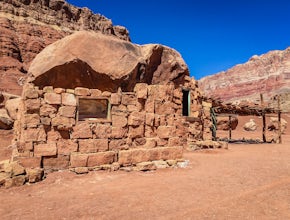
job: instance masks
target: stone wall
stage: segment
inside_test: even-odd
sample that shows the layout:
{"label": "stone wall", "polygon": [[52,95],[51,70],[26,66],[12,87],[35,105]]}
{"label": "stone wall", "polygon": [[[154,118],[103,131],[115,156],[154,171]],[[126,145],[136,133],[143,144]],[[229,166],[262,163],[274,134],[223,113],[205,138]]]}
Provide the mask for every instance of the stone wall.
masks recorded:
{"label": "stone wall", "polygon": [[[176,89],[174,85],[148,85],[144,83],[136,84],[133,92],[123,92],[119,89],[116,93],[84,88],[67,89],[48,87],[44,87],[42,90],[32,84],[28,84],[24,87],[21,104],[15,125],[15,144],[16,148],[13,155],[13,161],[17,161],[26,168],[44,168],[45,171],[67,169],[71,169],[77,172],[84,172],[88,170],[105,169],[117,169],[130,166],[137,167],[143,162],[162,161],[170,161],[169,164],[175,164],[171,161],[182,158],[183,147],[187,145],[187,139],[203,140],[203,130],[208,131],[202,124],[207,118],[203,110],[200,94],[195,81],[188,77],[186,84]],[[78,121],[78,98],[100,98],[109,99],[109,118]],[[191,91],[191,105],[190,114],[199,120],[192,122],[182,115],[182,92],[185,88]]]}

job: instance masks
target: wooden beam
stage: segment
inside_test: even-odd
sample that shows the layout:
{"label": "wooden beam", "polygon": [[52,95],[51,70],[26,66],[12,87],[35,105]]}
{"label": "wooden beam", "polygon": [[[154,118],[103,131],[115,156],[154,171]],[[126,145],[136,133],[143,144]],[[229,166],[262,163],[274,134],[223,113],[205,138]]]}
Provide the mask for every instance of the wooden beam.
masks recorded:
{"label": "wooden beam", "polygon": [[266,120],[264,107],[264,103],[263,94],[260,94],[261,105],[262,111],[262,119],[263,123],[262,132],[262,139],[265,144],[266,140]]}
{"label": "wooden beam", "polygon": [[280,99],[280,95],[278,95],[278,138],[280,145],[282,142],[282,135],[281,120],[281,108]]}
{"label": "wooden beam", "polygon": [[231,121],[232,117],[230,114],[229,119],[229,140],[233,139],[232,138],[232,127],[231,129],[232,123],[232,119]]}

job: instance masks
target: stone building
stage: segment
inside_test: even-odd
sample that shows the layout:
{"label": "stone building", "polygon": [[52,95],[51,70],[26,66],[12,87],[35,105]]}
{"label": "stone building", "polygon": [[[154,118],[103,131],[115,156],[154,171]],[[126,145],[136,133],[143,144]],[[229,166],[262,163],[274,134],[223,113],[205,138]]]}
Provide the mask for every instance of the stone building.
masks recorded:
{"label": "stone building", "polygon": [[81,31],[67,37],[45,48],[33,61],[29,70],[29,78],[24,87],[17,119],[15,123],[15,131],[13,160],[26,168],[42,168],[46,171],[54,170],[69,169],[79,172],[100,169],[111,169],[115,170],[121,167],[130,167],[141,166],[148,162],[163,161],[170,165],[175,164],[176,160],[182,158],[183,150],[191,141],[211,140],[211,126],[210,113],[211,103],[204,102],[195,80],[189,77],[189,71],[181,56],[174,50],[165,46],[152,44],[142,46],[133,44],[113,37],[91,32]]}

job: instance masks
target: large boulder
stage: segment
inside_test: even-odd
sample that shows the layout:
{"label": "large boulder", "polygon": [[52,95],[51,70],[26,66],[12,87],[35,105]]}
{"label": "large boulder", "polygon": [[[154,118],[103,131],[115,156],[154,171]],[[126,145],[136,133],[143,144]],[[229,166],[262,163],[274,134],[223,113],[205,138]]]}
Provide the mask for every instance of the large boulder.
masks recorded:
{"label": "large boulder", "polygon": [[5,104],[5,107],[8,113],[11,118],[11,119],[16,120],[17,118],[18,107],[20,103],[21,99],[20,97],[16,98],[15,98],[7,100]]}
{"label": "large boulder", "polygon": [[[229,130],[230,126],[229,117],[218,117],[217,120],[217,130]],[[231,130],[235,130],[238,124],[238,118],[236,117],[231,117]]]}
{"label": "large boulder", "polygon": [[[273,131],[278,131],[279,127],[279,122],[277,117],[270,117],[270,123],[268,125],[268,130],[272,131],[275,130]],[[287,121],[285,119],[281,118],[281,132],[284,133],[287,127]]]}
{"label": "large boulder", "polygon": [[142,82],[150,84],[165,84],[172,82],[178,85],[184,82],[185,76],[189,75],[188,68],[181,56],[177,51],[168,47],[156,44],[140,45],[133,44],[127,41],[121,40],[116,37],[104,35],[100,33],[85,31],[80,31],[64,38],[46,47],[33,61],[29,70],[30,80],[41,88],[48,85],[56,87],[69,88],[81,87],[92,88],[97,88],[101,90],[116,91],[120,86],[123,91],[132,91],[136,83]]}
{"label": "large boulder", "polygon": [[6,109],[5,108],[1,108],[3,109],[0,109],[0,129],[6,129],[4,130],[12,129],[14,121],[13,123],[13,121],[9,116]]}
{"label": "large boulder", "polygon": [[246,123],[245,124],[243,127],[245,131],[255,131],[257,129],[257,125],[254,120],[255,119],[250,119],[250,121]]}

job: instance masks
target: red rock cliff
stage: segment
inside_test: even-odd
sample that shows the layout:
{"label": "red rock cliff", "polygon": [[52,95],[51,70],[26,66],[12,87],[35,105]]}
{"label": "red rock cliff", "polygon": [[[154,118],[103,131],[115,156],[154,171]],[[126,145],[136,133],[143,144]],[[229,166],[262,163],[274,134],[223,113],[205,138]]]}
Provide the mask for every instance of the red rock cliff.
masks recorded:
{"label": "red rock cliff", "polygon": [[0,91],[3,91],[15,94],[20,94],[22,90],[22,84],[26,76],[27,71],[31,62],[38,53],[48,45],[77,30],[91,30],[98,31],[108,35],[114,35],[121,39],[130,41],[129,34],[126,28],[119,26],[114,26],[110,20],[99,14],[95,14],[87,8],[79,8],[71,5],[62,0],[1,0],[0,3]]}
{"label": "red rock cliff", "polygon": [[237,65],[227,71],[218,73],[217,74],[205,77],[199,80],[199,85],[206,95],[226,101],[240,101],[244,100],[251,101],[255,101],[259,100],[259,94],[263,93],[265,98],[267,99],[276,94],[288,92],[290,91],[290,47],[282,51],[271,51],[260,56],[254,55],[247,63]]}

